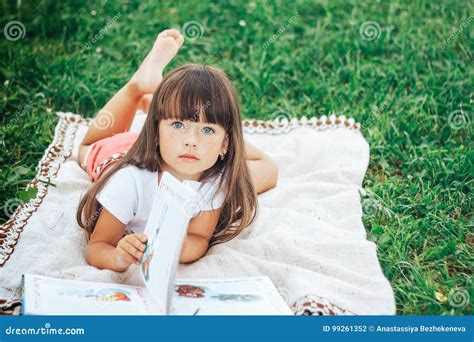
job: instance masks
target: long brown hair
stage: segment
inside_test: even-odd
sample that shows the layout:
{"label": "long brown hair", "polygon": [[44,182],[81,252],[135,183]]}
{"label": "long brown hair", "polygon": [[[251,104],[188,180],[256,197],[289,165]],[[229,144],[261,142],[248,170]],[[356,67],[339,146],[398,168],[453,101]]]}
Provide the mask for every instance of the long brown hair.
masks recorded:
{"label": "long brown hair", "polygon": [[78,224],[87,232],[89,239],[94,229],[102,208],[96,197],[107,182],[116,172],[127,165],[131,165],[154,172],[162,172],[164,161],[157,146],[159,139],[159,124],[161,120],[169,119],[186,120],[197,120],[202,115],[203,122],[221,125],[229,137],[227,153],[222,161],[220,157],[212,167],[204,171],[199,181],[203,183],[223,173],[218,187],[225,190],[225,198],[217,225],[208,247],[231,240],[255,220],[258,210],[257,194],[251,181],[245,158],[245,149],[240,108],[235,89],[224,72],[218,68],[195,64],[185,64],[174,69],[165,76],[155,91],[144,126],[134,144],[121,160],[116,162],[95,182],[88,189],[80,201],[76,217]]}

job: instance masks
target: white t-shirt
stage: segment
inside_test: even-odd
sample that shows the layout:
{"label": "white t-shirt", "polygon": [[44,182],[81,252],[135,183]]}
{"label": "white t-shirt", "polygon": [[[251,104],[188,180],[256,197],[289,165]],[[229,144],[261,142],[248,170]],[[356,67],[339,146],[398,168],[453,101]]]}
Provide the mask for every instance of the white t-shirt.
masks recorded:
{"label": "white t-shirt", "polygon": [[[153,172],[141,169],[133,165],[128,165],[117,171],[107,182],[97,196],[99,203],[126,226],[126,229],[134,233],[139,233],[144,231],[151,209],[154,197],[158,189],[158,172]],[[199,210],[193,217],[197,216],[200,211],[207,210],[213,210],[222,206],[225,198],[225,193],[218,186],[222,173],[219,176],[210,181],[204,183],[200,191],[201,182],[190,180],[185,180],[181,182],[190,185],[194,190],[198,191],[198,202]]]}

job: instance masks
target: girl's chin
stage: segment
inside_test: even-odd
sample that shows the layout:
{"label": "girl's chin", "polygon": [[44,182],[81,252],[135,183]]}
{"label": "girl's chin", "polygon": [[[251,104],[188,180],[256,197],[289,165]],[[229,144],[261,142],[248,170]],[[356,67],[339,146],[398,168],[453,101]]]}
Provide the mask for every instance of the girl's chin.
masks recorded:
{"label": "girl's chin", "polygon": [[191,163],[190,164],[182,162],[181,165],[177,165],[173,167],[174,170],[183,176],[188,179],[195,179],[197,174],[201,174],[204,170],[199,166],[195,165]]}

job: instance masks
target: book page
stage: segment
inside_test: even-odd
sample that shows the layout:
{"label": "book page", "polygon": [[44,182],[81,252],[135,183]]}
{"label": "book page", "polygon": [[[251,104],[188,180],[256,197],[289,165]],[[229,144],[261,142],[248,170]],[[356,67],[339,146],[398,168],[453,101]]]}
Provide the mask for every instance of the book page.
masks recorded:
{"label": "book page", "polygon": [[41,315],[149,315],[157,313],[153,301],[145,287],[142,287],[114,284],[61,279],[25,274],[24,279],[23,308],[24,314]]}
{"label": "book page", "polygon": [[171,298],[181,249],[193,211],[197,206],[197,192],[177,179],[167,172],[163,172],[158,191],[155,197],[145,231],[148,238],[147,246],[142,259],[141,268],[141,273],[147,288],[156,302],[162,314],[169,314],[171,306]]}
{"label": "book page", "polygon": [[293,315],[293,313],[279,293],[271,281],[266,275],[259,277],[238,278],[216,279],[177,279],[175,283],[175,289],[173,295],[173,309],[171,314],[176,315]]}

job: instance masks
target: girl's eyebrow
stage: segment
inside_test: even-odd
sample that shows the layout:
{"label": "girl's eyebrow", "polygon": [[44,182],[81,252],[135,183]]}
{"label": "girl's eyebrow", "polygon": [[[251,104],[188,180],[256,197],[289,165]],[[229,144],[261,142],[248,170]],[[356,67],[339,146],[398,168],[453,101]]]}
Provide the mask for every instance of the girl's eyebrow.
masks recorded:
{"label": "girl's eyebrow", "polygon": [[[225,130],[224,127],[219,124],[209,123],[203,123],[197,122],[199,124],[203,126],[209,126],[217,130],[217,129],[221,129]],[[169,122],[194,122],[196,123],[196,121],[190,120],[185,120],[178,118],[169,118],[164,120],[166,120]]]}
{"label": "girl's eyebrow", "polygon": [[221,127],[219,126],[221,125],[212,123],[207,123],[203,122],[205,123],[198,122],[191,120],[174,119],[169,119],[167,120],[174,121],[187,122],[191,122],[196,123],[201,125],[205,125],[217,127]]}

